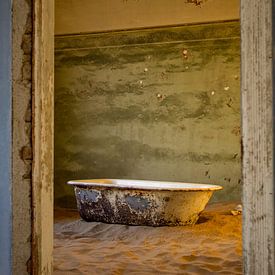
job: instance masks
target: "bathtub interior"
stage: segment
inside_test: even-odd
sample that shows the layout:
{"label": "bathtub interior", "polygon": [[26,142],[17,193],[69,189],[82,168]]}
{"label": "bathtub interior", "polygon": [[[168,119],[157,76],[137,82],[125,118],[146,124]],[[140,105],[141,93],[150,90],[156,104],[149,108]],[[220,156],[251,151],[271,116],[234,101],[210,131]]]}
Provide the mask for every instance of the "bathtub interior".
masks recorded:
{"label": "bathtub interior", "polygon": [[219,185],[203,184],[192,183],[176,182],[157,181],[141,180],[117,179],[91,179],[89,180],[72,180],[67,183],[71,185],[90,187],[111,187],[120,188],[150,190],[169,190],[174,191],[172,190],[185,191],[211,191],[220,190],[223,188]]}

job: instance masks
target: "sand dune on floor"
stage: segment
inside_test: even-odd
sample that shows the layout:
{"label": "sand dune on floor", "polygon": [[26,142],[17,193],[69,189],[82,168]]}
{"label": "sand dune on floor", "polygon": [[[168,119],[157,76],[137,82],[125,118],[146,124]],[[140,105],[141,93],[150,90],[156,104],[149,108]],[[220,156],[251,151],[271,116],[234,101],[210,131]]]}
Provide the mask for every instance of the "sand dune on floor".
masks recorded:
{"label": "sand dune on floor", "polygon": [[55,210],[54,269],[54,274],[108,274],[112,275],[129,274],[197,274],[242,274],[241,215],[233,216],[230,212],[238,203],[216,203],[208,206],[202,214],[198,224],[192,226],[162,227],[131,226],[99,223],[95,222],[89,223],[81,220],[76,211],[60,210]]}

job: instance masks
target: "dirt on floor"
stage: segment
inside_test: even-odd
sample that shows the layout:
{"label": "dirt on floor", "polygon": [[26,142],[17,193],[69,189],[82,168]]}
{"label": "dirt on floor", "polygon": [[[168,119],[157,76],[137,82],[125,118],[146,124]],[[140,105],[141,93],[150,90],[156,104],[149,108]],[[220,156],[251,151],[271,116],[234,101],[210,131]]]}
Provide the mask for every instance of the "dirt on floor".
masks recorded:
{"label": "dirt on floor", "polygon": [[132,226],[94,222],[88,223],[80,219],[76,210],[55,209],[55,218],[54,259],[54,274],[89,274],[94,275],[147,274],[201,274],[205,275],[210,274],[242,274],[242,236],[241,215],[232,215],[231,211],[237,206],[237,202],[210,204],[202,214],[197,224],[192,226],[160,227]]}

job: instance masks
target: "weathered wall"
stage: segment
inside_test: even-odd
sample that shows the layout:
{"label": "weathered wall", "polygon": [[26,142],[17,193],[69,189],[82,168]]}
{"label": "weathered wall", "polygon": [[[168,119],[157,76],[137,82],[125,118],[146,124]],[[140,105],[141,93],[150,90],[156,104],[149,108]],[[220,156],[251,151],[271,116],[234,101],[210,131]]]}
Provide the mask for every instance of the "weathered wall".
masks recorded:
{"label": "weathered wall", "polygon": [[32,157],[31,146],[31,83],[32,77],[31,72],[32,56],[32,1],[28,0],[15,0],[13,1],[0,1],[0,33],[1,37],[0,50],[0,90],[1,94],[0,107],[0,130],[1,134],[0,141],[0,172],[1,176],[0,183],[0,210],[1,214],[0,237],[0,274],[28,274],[32,271],[30,269],[31,247],[31,161]]}
{"label": "weathered wall", "polygon": [[32,4],[32,0],[13,0],[13,21],[12,50],[13,54],[12,63],[12,85],[13,89],[12,110],[12,127],[13,131],[12,138],[12,166],[13,196],[12,200],[13,206],[13,274],[27,274],[30,272],[31,258],[31,182],[32,160],[31,137],[32,133],[31,114],[32,78]]}
{"label": "weathered wall", "polygon": [[80,0],[55,0],[55,34],[63,34],[100,31],[139,28],[157,26],[165,26],[179,24],[208,22],[224,20],[232,20],[239,19],[239,0],[149,0]]}
{"label": "weathered wall", "polygon": [[239,199],[241,188],[240,139],[240,95],[239,78],[240,56],[239,21],[232,22],[124,32],[73,36],[61,36],[56,38],[55,99],[55,195],[57,204],[71,206],[74,200],[72,189],[64,184],[68,179],[87,178],[123,178],[182,181],[220,184],[224,186],[224,190],[216,194],[215,200]]}

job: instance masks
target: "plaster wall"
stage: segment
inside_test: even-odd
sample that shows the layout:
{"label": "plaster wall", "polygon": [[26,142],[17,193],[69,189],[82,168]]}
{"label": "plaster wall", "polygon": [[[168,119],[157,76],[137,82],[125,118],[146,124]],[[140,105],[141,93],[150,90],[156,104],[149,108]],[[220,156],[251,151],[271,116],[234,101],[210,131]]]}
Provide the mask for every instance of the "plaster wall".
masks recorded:
{"label": "plaster wall", "polygon": [[0,45],[0,90],[1,94],[0,107],[0,130],[1,134],[0,139],[0,170],[1,174],[0,187],[0,209],[1,215],[0,238],[0,274],[29,274],[31,270],[31,161],[32,157],[31,146],[31,85],[32,77],[31,73],[32,37],[32,1],[26,0],[22,1],[18,0],[10,1],[0,1],[0,32],[2,39]]}
{"label": "plaster wall", "polygon": [[140,28],[158,26],[164,26],[182,24],[198,23],[239,19],[239,0],[160,0],[83,0],[79,1],[73,0],[55,0],[55,34],[66,34],[101,31],[112,30]]}
{"label": "plaster wall", "polygon": [[13,0],[13,18],[12,47],[12,134],[12,187],[13,195],[12,199],[13,211],[13,269],[12,273],[22,275],[31,273],[31,195],[32,161],[32,151],[31,146],[32,124],[31,104],[32,90],[32,0]]}

